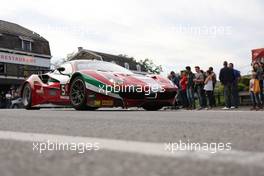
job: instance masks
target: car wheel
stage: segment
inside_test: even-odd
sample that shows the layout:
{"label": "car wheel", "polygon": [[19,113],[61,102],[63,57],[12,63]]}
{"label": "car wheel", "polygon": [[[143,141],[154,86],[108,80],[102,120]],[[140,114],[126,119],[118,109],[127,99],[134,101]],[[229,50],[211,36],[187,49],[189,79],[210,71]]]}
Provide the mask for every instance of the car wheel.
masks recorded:
{"label": "car wheel", "polygon": [[32,109],[31,105],[32,97],[32,91],[31,87],[29,83],[26,83],[23,89],[22,96],[22,102],[26,110],[27,109]]}
{"label": "car wheel", "polygon": [[144,107],[142,108],[148,111],[156,111],[160,110],[163,106],[162,105],[158,105],[157,103],[157,105],[151,104],[148,104],[141,106]]}
{"label": "car wheel", "polygon": [[77,110],[95,110],[98,108],[92,107],[87,106],[87,95],[85,83],[81,76],[77,76],[73,81],[70,88],[70,100],[73,107]]}

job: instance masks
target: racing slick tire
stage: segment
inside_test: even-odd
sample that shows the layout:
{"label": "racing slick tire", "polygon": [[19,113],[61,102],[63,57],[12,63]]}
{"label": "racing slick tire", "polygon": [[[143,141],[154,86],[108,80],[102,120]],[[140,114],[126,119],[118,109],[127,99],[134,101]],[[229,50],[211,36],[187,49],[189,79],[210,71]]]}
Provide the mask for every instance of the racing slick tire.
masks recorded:
{"label": "racing slick tire", "polygon": [[162,107],[163,109],[163,106],[158,104],[146,104],[142,106],[143,109],[147,111],[157,111],[161,109]]}
{"label": "racing slick tire", "polygon": [[81,76],[77,76],[72,82],[72,83],[70,87],[70,99],[71,103],[74,108],[74,109],[79,110],[96,110],[97,108],[98,107],[93,107],[87,106],[87,92],[84,80],[83,79]]}
{"label": "racing slick tire", "polygon": [[22,95],[22,102],[24,106],[25,109],[30,110],[38,110],[41,108],[32,107],[32,89],[29,83],[26,83],[23,88]]}

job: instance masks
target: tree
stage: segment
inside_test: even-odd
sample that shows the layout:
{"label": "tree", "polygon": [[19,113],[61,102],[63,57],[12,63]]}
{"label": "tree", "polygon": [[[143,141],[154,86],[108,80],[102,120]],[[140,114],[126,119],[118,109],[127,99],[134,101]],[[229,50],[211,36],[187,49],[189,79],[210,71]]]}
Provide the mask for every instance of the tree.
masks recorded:
{"label": "tree", "polygon": [[51,69],[56,69],[57,68],[64,63],[71,59],[71,57],[73,57],[75,53],[73,52],[68,54],[67,54],[66,58],[52,58],[51,63]]}
{"label": "tree", "polygon": [[151,59],[145,58],[147,59],[141,60],[140,59],[140,64],[143,65],[143,66],[146,70],[147,72],[155,74],[160,74],[162,71],[162,66],[160,65],[156,66],[158,65],[155,65]]}
{"label": "tree", "polygon": [[132,60],[130,61],[135,61],[136,63],[136,59],[133,57],[129,57],[128,55],[124,54],[120,54],[117,56],[122,57]]}
{"label": "tree", "polygon": [[59,58],[53,58],[51,61],[51,69],[55,69],[59,67],[59,66],[67,61],[67,59],[66,58],[62,58],[58,59]]}

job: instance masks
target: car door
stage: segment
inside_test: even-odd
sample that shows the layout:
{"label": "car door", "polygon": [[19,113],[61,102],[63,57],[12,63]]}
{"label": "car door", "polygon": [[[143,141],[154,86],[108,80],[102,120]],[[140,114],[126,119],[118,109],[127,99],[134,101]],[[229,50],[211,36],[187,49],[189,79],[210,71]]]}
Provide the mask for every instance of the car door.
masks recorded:
{"label": "car door", "polygon": [[[67,91],[67,87],[66,87],[71,75],[73,71],[73,67],[72,67],[71,63],[66,63],[62,65],[59,67],[63,67],[65,70],[60,72],[57,70],[53,72],[50,76],[53,79],[58,81],[52,82],[49,83],[50,87],[50,89],[56,88],[57,89],[56,91],[57,101],[59,102],[68,101],[69,99],[68,93]],[[54,94],[56,93],[51,90],[49,91]]]}

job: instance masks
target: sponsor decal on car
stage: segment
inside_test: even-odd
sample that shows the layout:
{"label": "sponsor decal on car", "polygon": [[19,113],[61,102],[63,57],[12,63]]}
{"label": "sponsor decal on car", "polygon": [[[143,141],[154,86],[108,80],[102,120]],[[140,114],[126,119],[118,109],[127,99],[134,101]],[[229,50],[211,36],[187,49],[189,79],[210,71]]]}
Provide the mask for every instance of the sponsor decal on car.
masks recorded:
{"label": "sponsor decal on car", "polygon": [[99,100],[95,100],[94,103],[95,106],[101,106],[101,101]]}
{"label": "sponsor decal on car", "polygon": [[105,106],[113,106],[114,104],[113,100],[102,100],[102,105]]}
{"label": "sponsor decal on car", "polygon": [[61,92],[61,96],[65,96],[66,94],[66,85],[65,84],[61,84],[60,87]]}

